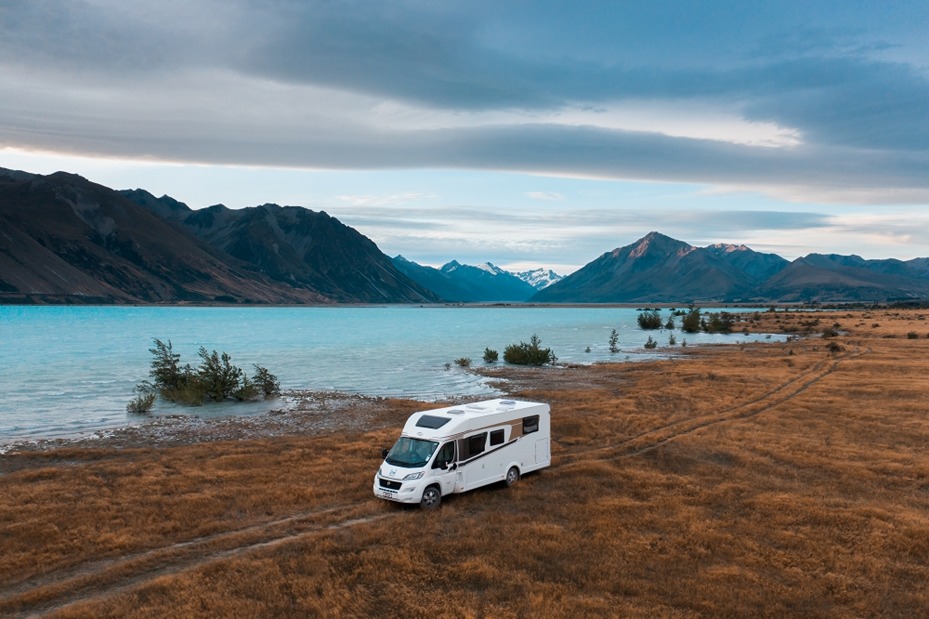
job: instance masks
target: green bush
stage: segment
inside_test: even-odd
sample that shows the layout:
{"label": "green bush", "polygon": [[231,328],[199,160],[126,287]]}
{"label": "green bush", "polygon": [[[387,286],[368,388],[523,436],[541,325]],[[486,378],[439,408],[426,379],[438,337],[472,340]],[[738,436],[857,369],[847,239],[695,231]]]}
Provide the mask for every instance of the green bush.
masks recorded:
{"label": "green bush", "polygon": [[654,349],[657,347],[657,341],[655,340],[650,336],[648,336],[648,340],[644,343],[644,348],[649,350]]}
{"label": "green bush", "polygon": [[649,330],[660,329],[663,323],[662,322],[659,310],[653,310],[649,311],[643,311],[638,314],[637,319],[640,328]]}
{"label": "green bush", "polygon": [[485,348],[483,355],[483,361],[486,363],[495,363],[498,359],[498,352],[495,350],[489,348]]}
{"label": "green bush", "polygon": [[704,331],[708,333],[731,333],[735,322],[735,316],[728,312],[708,313],[701,321],[701,325]]}
{"label": "green bush", "polygon": [[231,363],[231,357],[226,353],[219,354],[215,349],[210,353],[202,346],[198,353],[202,361],[198,371],[199,385],[205,399],[213,401],[224,401],[231,398],[242,387],[243,371]]}
{"label": "green bush", "polygon": [[180,355],[174,352],[170,340],[166,343],[154,337],[154,346],[148,350],[154,355],[149,372],[153,383],[145,382],[137,388],[139,395],[126,406],[129,412],[146,412],[151,409],[157,395],[168,401],[195,406],[200,405],[207,401],[252,400],[262,396],[267,397],[280,392],[280,384],[277,378],[262,366],[254,365],[255,373],[250,379],[242,369],[232,364],[231,358],[227,353],[209,352],[202,346],[198,351],[202,363],[196,370],[180,363]]}
{"label": "green bush", "polygon": [[463,357],[456,359],[455,362],[458,366],[468,368],[466,367],[470,367],[471,363],[471,358],[467,357]]}
{"label": "green bush", "polygon": [[554,353],[548,348],[541,348],[541,340],[534,333],[528,344],[524,342],[508,345],[504,351],[504,361],[511,364],[541,366],[547,364],[553,364],[557,361]]}
{"label": "green bush", "polygon": [[126,407],[127,413],[132,414],[147,414],[153,408],[156,398],[156,394],[149,383],[144,383],[136,387],[138,395],[129,402]]}
{"label": "green bush", "polygon": [[271,373],[265,368],[257,364],[253,364],[255,371],[252,381],[253,380],[257,389],[267,398],[280,392],[280,384],[276,376]]}
{"label": "green bush", "polygon": [[618,331],[614,328],[611,332],[609,339],[609,349],[610,353],[616,353],[619,351],[618,342]]}
{"label": "green bush", "polygon": [[691,308],[683,317],[681,323],[681,330],[688,333],[696,333],[700,331],[701,327],[701,314],[699,308]]}
{"label": "green bush", "polygon": [[918,339],[919,337],[918,333],[914,331],[912,331],[907,333],[907,338],[910,339]]}

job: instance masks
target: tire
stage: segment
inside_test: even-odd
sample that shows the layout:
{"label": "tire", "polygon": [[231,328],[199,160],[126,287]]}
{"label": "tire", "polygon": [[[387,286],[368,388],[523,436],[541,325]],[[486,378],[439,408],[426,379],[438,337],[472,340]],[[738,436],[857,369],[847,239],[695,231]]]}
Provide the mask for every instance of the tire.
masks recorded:
{"label": "tire", "polygon": [[426,509],[436,509],[441,503],[442,497],[440,489],[436,486],[429,486],[424,491],[420,503],[421,508]]}
{"label": "tire", "polygon": [[505,479],[505,483],[507,487],[511,487],[519,481],[520,477],[520,473],[516,466],[510,468],[507,472]]}

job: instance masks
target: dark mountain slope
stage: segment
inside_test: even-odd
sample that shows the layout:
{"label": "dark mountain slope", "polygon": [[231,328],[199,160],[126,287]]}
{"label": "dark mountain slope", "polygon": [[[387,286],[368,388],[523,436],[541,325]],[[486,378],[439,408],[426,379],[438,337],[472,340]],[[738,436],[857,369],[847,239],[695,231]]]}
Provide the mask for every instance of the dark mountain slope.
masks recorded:
{"label": "dark mountain slope", "polygon": [[858,301],[881,302],[900,300],[929,298],[929,279],[913,266],[898,260],[865,260],[857,256],[847,256],[811,254],[796,260],[765,282],[764,293],[768,298],[780,301],[830,302],[837,301]]}
{"label": "dark mountain slope", "polygon": [[315,212],[306,208],[271,204],[234,210],[219,204],[205,209],[193,210],[169,197],[155,198],[146,192],[135,190],[123,194],[152,211],[168,217],[213,247],[241,261],[268,278],[297,287],[309,288],[340,302],[432,302],[440,300],[433,292],[417,284],[397,269],[389,258],[383,254],[371,240],[323,212]]}
{"label": "dark mountain slope", "polygon": [[274,284],[229,262],[193,237],[112,190],[75,175],[60,173],[44,176],[0,171],[0,288],[5,302],[142,303],[210,302],[215,301],[263,303],[326,301],[325,297],[310,291]]}

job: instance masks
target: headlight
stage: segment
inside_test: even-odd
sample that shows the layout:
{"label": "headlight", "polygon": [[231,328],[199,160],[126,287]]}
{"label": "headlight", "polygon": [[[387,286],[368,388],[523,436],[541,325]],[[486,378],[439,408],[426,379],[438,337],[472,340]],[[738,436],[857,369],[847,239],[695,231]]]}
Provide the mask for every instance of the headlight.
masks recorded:
{"label": "headlight", "polygon": [[403,481],[408,481],[420,479],[424,474],[424,471],[420,471],[420,472],[408,474],[403,479]]}

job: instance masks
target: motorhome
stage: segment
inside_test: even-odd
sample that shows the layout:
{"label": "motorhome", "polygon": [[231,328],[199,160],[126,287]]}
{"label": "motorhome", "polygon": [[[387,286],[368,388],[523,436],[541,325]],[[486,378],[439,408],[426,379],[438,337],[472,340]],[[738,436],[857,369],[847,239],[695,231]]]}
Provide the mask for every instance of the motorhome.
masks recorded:
{"label": "motorhome", "polygon": [[383,462],[374,478],[373,490],[376,497],[404,503],[418,504],[425,508],[436,508],[446,495],[468,491],[491,483],[502,482],[511,487],[522,475],[551,465],[550,446],[550,407],[543,403],[502,399],[490,400],[417,412],[411,415],[403,427],[400,437],[390,450],[385,450]]}

